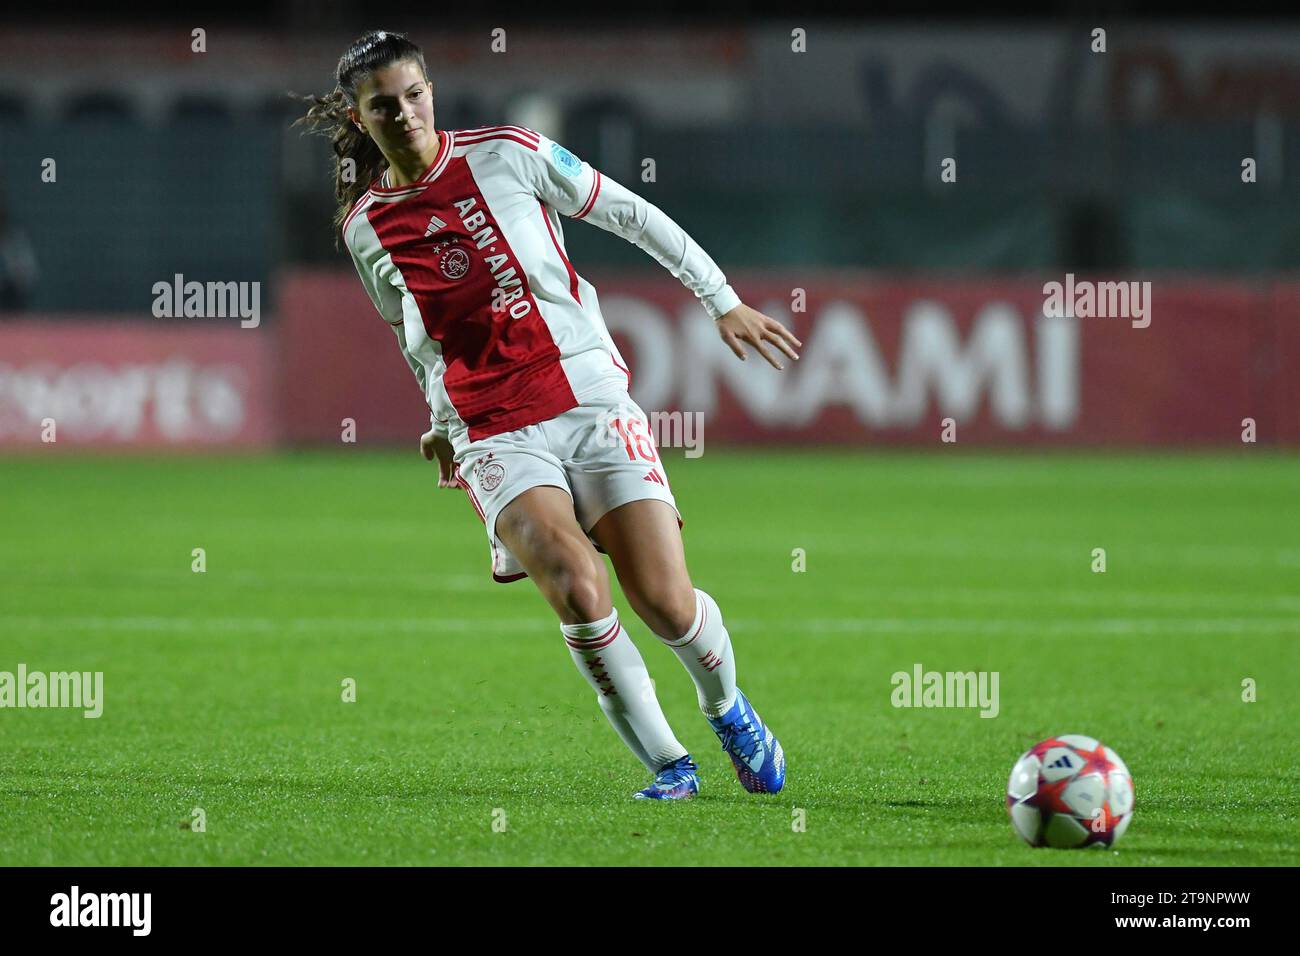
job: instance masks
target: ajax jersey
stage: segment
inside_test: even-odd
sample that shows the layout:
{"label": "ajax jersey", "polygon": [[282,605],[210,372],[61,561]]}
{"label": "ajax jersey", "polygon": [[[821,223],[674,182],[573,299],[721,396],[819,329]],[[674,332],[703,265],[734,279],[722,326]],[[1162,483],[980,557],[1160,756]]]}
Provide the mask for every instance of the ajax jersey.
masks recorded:
{"label": "ajax jersey", "polygon": [[390,187],[387,172],[358,200],[343,227],[343,237],[371,301],[395,331],[403,354],[421,384],[431,409],[433,427],[459,445],[538,423],[630,384],[630,374],[604,323],[594,287],[579,275],[567,257],[559,215],[586,220],[641,247],[691,290],[714,320],[741,302],[713,260],[664,212],[608,178],[547,137],[524,127],[502,126],[468,130],[441,130],[438,155],[415,184]]}

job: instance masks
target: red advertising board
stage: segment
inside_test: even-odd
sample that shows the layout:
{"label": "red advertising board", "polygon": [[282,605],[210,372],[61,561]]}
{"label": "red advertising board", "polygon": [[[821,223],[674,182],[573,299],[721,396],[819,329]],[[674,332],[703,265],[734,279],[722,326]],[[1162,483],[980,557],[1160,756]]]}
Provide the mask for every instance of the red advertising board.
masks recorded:
{"label": "red advertising board", "polygon": [[[632,395],[648,411],[701,412],[710,443],[934,445],[949,419],[960,444],[1121,446],[1240,445],[1243,419],[1253,418],[1260,443],[1300,444],[1300,286],[1152,279],[1149,289],[1135,288],[1124,315],[1045,314],[1045,282],[1065,282],[1064,276],[1016,280],[891,280],[865,274],[793,273],[783,276],[733,275],[730,280],[748,304],[788,324],[803,342],[802,357],[780,373],[754,355],[742,364],[725,346],[696,300],[668,275],[593,275],[604,317],[632,371]],[[391,333],[350,273],[296,273],[281,284],[282,412],[285,435],[292,442],[338,441],[344,418],[355,419],[359,439],[413,443],[428,420],[422,397]]]}
{"label": "red advertising board", "polygon": [[[965,446],[1239,446],[1246,418],[1261,444],[1300,445],[1300,283],[1236,283],[1153,278],[1139,316],[1046,315],[1044,284],[1064,277],[1014,280],[898,280],[863,274],[733,275],[732,282],[748,304],[788,324],[803,341],[800,360],[779,373],[753,354],[742,363],[727,349],[695,299],[668,275],[594,275],[603,314],[632,372],[632,395],[648,412],[700,412],[708,443],[832,444],[933,446],[947,433]],[[339,442],[346,427],[360,443],[414,443],[428,422],[423,397],[389,330],[351,273],[334,270],[288,274],[280,284],[278,315],[259,327],[65,316],[0,323],[0,447],[208,448]]]}
{"label": "red advertising board", "polygon": [[0,447],[58,448],[156,448],[257,447],[270,445],[276,437],[268,328],[208,327],[176,324],[185,320],[136,321],[90,316],[47,316],[42,319],[0,322]]}

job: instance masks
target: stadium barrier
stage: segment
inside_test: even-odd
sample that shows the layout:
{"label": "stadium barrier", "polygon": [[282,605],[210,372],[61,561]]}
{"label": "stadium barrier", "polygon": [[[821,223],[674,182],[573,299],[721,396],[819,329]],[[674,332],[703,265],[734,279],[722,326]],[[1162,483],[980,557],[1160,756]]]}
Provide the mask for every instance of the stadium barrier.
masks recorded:
{"label": "stadium barrier", "polygon": [[0,448],[258,448],[271,446],[276,436],[272,359],[267,336],[239,328],[238,322],[222,327],[203,327],[200,320],[125,320],[94,316],[49,316],[0,323]]}
{"label": "stadium barrier", "polygon": [[[1246,434],[1265,445],[1300,446],[1300,283],[1249,283],[1163,279],[1125,289],[1094,282],[1102,316],[1046,314],[1044,283],[1059,281],[1077,307],[1088,281],[1060,276],[1006,280],[888,279],[862,273],[792,274],[785,276],[735,274],[731,281],[749,304],[790,324],[803,343],[801,359],[779,373],[753,354],[742,364],[730,353],[693,297],[667,276],[592,275],[608,325],[632,374],[632,395],[648,411],[701,413],[709,445],[751,443],[933,446],[946,439],[977,446],[1173,447],[1238,445]],[[78,317],[0,323],[0,448],[39,447],[53,419],[60,445],[191,449],[340,443],[350,428],[358,444],[413,444],[428,422],[422,397],[387,328],[350,272],[295,271],[282,277],[276,317],[254,329],[202,319],[126,321]]]}
{"label": "stadium barrier", "polygon": [[[1065,276],[1008,280],[893,280],[870,275],[793,273],[783,277],[734,275],[731,281],[748,304],[789,324],[803,343],[800,360],[779,373],[753,354],[743,364],[727,349],[692,295],[668,277],[591,275],[609,328],[632,373],[632,397],[646,410],[702,412],[709,442],[931,446],[941,440],[948,417],[958,444],[1009,445],[1163,446],[1240,444],[1249,418],[1258,443],[1300,445],[1300,285],[1176,280],[1152,281],[1144,317],[1045,316],[1045,282],[1067,283]],[[412,443],[428,418],[420,395],[390,333],[351,274],[306,272],[285,277],[280,306],[281,332],[287,344],[280,380],[284,437],[292,443],[338,442],[342,418],[351,417],[368,440]],[[1104,305],[1123,297],[1097,283]],[[1138,313],[1136,295],[1126,311]]]}

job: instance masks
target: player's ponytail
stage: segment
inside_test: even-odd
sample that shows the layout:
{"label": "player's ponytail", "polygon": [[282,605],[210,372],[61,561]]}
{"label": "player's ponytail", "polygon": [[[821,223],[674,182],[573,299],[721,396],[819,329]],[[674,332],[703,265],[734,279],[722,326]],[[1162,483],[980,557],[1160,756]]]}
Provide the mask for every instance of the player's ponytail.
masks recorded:
{"label": "player's ponytail", "polygon": [[305,125],[310,131],[329,136],[336,159],[334,174],[337,205],[334,220],[337,246],[338,234],[351,209],[373,180],[383,172],[387,162],[371,137],[352,123],[347,114],[348,107],[357,108],[356,91],[361,82],[374,71],[405,60],[415,61],[427,79],[428,73],[421,49],[403,34],[386,31],[372,31],[355,40],[340,58],[336,71],[336,87],[327,95],[300,97],[311,104],[306,114],[292,125]]}

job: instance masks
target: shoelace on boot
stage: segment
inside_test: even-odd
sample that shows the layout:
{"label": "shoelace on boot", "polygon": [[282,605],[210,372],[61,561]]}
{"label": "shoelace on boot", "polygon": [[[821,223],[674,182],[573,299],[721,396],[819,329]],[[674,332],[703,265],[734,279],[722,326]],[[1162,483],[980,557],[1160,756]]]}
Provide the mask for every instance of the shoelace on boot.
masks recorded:
{"label": "shoelace on boot", "polygon": [[656,785],[668,784],[675,786],[688,778],[698,770],[698,765],[686,758],[682,758],[662,769],[656,777]]}
{"label": "shoelace on boot", "polygon": [[[747,763],[761,749],[761,738],[750,721],[746,719],[727,726],[722,739],[722,749],[739,757]],[[744,744],[744,749],[738,752],[732,749],[734,744],[740,738]]]}

